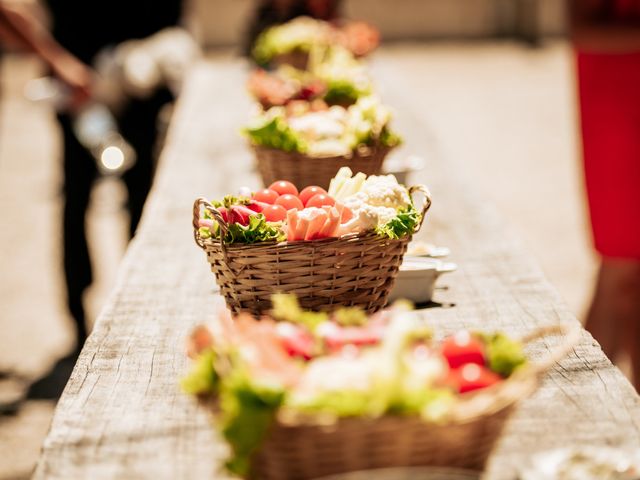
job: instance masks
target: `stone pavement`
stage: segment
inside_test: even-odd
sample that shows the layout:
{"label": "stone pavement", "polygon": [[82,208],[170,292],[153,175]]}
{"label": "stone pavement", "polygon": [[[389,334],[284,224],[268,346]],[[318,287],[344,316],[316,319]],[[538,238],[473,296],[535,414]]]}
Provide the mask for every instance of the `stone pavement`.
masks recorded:
{"label": "stone pavement", "polygon": [[[432,44],[430,60],[414,67],[416,91],[412,93],[431,113],[426,135],[432,139],[432,152],[408,152],[423,155],[428,163],[430,155],[443,155],[464,166],[488,201],[492,201],[520,235],[574,311],[581,316],[588,296],[594,269],[584,215],[576,141],[574,96],[570,52],[564,44],[553,44],[541,50],[529,50],[516,44]],[[51,112],[45,106],[31,105],[20,97],[23,83],[38,72],[37,65],[24,59],[6,58],[3,63],[0,105],[0,291],[0,369],[11,368],[31,377],[46,371],[49,363],[70,348],[69,324],[61,297],[60,246],[60,177],[58,141]],[[124,242],[121,190],[116,182],[104,182],[96,189],[89,226],[93,251],[100,252],[96,267],[99,278],[86,300],[93,316],[112,282]],[[0,451],[16,453],[0,456],[0,479],[29,477],[54,406],[47,402],[28,402],[15,417],[0,417]],[[409,54],[413,46],[391,46],[395,55]],[[398,131],[409,121],[398,112]]]}

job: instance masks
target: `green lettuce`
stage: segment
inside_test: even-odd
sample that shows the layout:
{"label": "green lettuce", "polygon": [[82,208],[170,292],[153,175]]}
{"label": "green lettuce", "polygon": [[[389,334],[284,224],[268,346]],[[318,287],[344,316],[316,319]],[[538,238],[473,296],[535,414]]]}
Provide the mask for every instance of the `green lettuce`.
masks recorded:
{"label": "green lettuce", "polygon": [[413,234],[421,219],[421,215],[412,204],[407,207],[399,210],[396,216],[385,224],[376,226],[376,231],[379,235],[394,239],[402,238],[407,235]]}
{"label": "green lettuce", "polygon": [[364,416],[370,413],[370,409],[374,402],[372,402],[372,393],[368,391],[348,390],[323,392],[312,397],[302,402],[297,402],[291,406],[299,412],[325,414],[334,415],[338,417],[345,417]]}
{"label": "green lettuce", "polygon": [[289,294],[275,294],[271,296],[272,306],[271,314],[273,318],[279,321],[284,321],[303,325],[313,332],[320,324],[328,320],[329,316],[324,312],[316,312],[304,310],[301,308],[295,295]]}
{"label": "green lettuce", "polygon": [[502,333],[497,333],[492,335],[484,334],[478,334],[485,341],[489,368],[493,371],[505,377],[509,376],[517,369],[524,365],[527,361],[524,353],[522,344],[515,340],[511,339],[506,335]]}
{"label": "green lettuce", "polygon": [[227,461],[226,466],[229,471],[240,476],[245,476],[249,472],[251,455],[257,450],[262,443],[275,416],[285,397],[285,391],[279,387],[260,385],[253,383],[245,372],[237,371],[222,380],[220,391],[220,423],[222,434],[232,448],[232,455]]}
{"label": "green lettuce", "polygon": [[214,368],[215,354],[214,350],[209,350],[200,354],[188,375],[181,380],[181,387],[186,393],[196,395],[210,394],[215,392],[218,386],[219,378]]}
{"label": "green lettuce", "polygon": [[277,116],[256,127],[245,128],[244,132],[255,146],[257,145],[289,152],[299,152],[304,153],[306,150],[306,145],[287,124],[286,119]]}
{"label": "green lettuce", "polygon": [[359,98],[370,93],[369,88],[360,88],[350,80],[346,79],[332,79],[327,82],[327,89],[324,95],[324,99],[328,104],[347,105],[355,103]]}
{"label": "green lettuce", "polygon": [[386,125],[382,130],[379,136],[379,143],[383,146],[391,148],[400,145],[402,142],[402,138],[397,133],[392,132]]}
{"label": "green lettuce", "polygon": [[282,241],[286,239],[285,233],[281,230],[279,223],[274,223],[268,222],[262,213],[249,216],[249,224],[245,226],[237,223],[229,224],[225,240],[226,243],[240,243],[251,244],[260,242],[277,241]]}

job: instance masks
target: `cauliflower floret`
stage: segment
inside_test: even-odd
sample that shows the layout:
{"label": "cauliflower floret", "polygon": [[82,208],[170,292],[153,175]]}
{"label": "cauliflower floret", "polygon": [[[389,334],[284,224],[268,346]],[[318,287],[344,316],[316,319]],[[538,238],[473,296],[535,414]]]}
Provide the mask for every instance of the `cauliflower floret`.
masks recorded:
{"label": "cauliflower floret", "polygon": [[383,176],[370,176],[364,183],[363,187],[359,192],[344,199],[343,203],[353,211],[359,210],[363,205],[367,205],[375,207],[385,207],[388,209],[393,209],[395,214],[395,210],[408,207],[410,203],[410,198],[406,188],[398,183],[393,175],[385,175]]}
{"label": "cauliflower floret", "polygon": [[396,209],[405,208],[410,205],[410,199],[406,188],[398,183],[396,179],[393,175],[384,175],[382,176],[371,176],[366,180],[360,193],[364,193],[367,197],[367,204],[375,206],[382,206]]}
{"label": "cauliflower floret", "polygon": [[377,370],[379,357],[371,355],[361,355],[354,358],[342,356],[336,356],[317,358],[310,362],[304,372],[299,382],[291,393],[289,400],[291,404],[302,403],[312,400],[314,396],[324,393],[356,390],[366,392],[371,388],[373,379]]}

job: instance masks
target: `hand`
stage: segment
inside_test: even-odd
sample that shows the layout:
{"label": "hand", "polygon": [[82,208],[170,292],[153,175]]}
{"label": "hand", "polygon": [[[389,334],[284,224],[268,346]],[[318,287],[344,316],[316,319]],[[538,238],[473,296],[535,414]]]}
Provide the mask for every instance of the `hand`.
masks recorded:
{"label": "hand", "polygon": [[71,102],[70,109],[74,111],[80,108],[92,97],[94,73],[91,69],[75,57],[65,51],[56,54],[51,60],[50,65],[55,76],[65,84],[71,91]]}

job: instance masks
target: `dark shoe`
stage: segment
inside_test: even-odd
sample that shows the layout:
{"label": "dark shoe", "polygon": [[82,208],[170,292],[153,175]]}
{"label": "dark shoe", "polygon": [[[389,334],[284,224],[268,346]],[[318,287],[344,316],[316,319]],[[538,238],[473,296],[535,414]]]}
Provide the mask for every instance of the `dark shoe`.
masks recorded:
{"label": "dark shoe", "polygon": [[74,352],[66,357],[62,358],[55,364],[50,372],[32,384],[29,388],[27,397],[30,399],[58,399],[61,395],[70,377],[78,357],[78,353]]}

